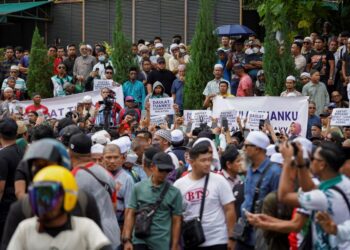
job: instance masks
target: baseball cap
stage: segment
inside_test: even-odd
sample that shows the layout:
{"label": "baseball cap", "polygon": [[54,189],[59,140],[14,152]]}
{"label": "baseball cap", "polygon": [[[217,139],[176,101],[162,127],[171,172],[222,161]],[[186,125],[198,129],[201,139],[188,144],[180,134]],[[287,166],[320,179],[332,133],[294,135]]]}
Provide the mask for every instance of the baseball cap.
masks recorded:
{"label": "baseball cap", "polygon": [[1,134],[7,137],[15,137],[17,134],[18,125],[17,125],[16,121],[10,118],[6,118],[1,121],[0,122],[0,134]]}
{"label": "baseball cap", "polygon": [[184,140],[184,136],[182,131],[178,129],[171,131],[171,141],[174,142],[180,142]]}
{"label": "baseball cap", "polygon": [[134,98],[131,96],[126,96],[125,100],[126,102],[129,101],[134,101]]}
{"label": "baseball cap", "polygon": [[76,153],[83,154],[90,154],[92,145],[92,142],[90,138],[86,135],[82,133],[80,133],[72,136],[69,141],[69,149]]}
{"label": "baseball cap", "polygon": [[152,159],[153,164],[155,164],[159,170],[163,170],[172,171],[174,168],[174,166],[171,158],[169,154],[163,152],[159,152],[155,154]]}
{"label": "baseball cap", "polygon": [[171,133],[169,130],[161,129],[157,131],[156,130],[155,135],[156,135],[164,139],[169,142],[173,141],[172,140]]}
{"label": "baseball cap", "polygon": [[246,139],[246,141],[262,149],[266,149],[270,143],[270,141],[267,135],[264,133],[260,131],[251,131],[248,135]]}
{"label": "baseball cap", "polygon": [[165,59],[163,57],[159,57],[158,59],[157,57],[157,63],[165,63]]}

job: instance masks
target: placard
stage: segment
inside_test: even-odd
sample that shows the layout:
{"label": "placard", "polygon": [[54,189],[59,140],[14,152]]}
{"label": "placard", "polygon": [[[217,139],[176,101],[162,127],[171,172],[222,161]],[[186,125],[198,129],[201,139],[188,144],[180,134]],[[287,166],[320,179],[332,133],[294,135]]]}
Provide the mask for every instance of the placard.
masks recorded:
{"label": "placard", "polygon": [[98,79],[94,79],[93,82],[93,89],[94,91],[104,89],[102,88],[107,88],[111,89],[113,86],[113,80],[106,80]]}
{"label": "placard", "polygon": [[222,111],[220,114],[219,120],[218,123],[222,126],[221,122],[223,118],[226,118],[228,121],[228,125],[230,129],[231,129],[236,126],[237,126],[236,121],[236,120],[238,113],[236,110],[229,110],[227,111]]}
{"label": "placard", "polygon": [[330,125],[333,126],[350,126],[350,108],[336,108],[332,110],[331,121]]}
{"label": "placard", "polygon": [[150,114],[151,116],[170,115],[174,114],[173,103],[173,98],[155,98],[153,99],[149,99],[150,105]]}
{"label": "placard", "polygon": [[208,125],[211,124],[211,118],[212,112],[209,110],[184,110],[184,124],[187,125],[191,120],[193,125],[198,126],[202,123],[207,123]]}
{"label": "placard", "polygon": [[268,115],[268,113],[266,112],[261,112],[249,111],[247,118],[247,122],[246,127],[252,130],[259,130],[259,126],[260,120],[264,120],[267,119]]}
{"label": "placard", "polygon": [[155,125],[159,125],[167,123],[166,118],[166,116],[164,115],[160,116],[151,116],[150,119],[150,123]]}

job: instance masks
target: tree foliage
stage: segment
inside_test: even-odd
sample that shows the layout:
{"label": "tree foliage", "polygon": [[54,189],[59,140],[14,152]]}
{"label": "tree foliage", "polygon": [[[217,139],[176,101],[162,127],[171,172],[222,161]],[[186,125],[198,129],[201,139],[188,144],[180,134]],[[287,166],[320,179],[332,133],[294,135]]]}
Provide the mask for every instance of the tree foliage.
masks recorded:
{"label": "tree foliage", "polygon": [[30,62],[28,72],[28,76],[27,85],[30,96],[34,93],[40,93],[43,98],[47,98],[52,96],[52,85],[50,79],[53,73],[53,58],[49,58],[47,55],[47,49],[43,39],[40,35],[38,28],[36,27],[33,34],[31,49],[30,58]]}
{"label": "tree foliage", "polygon": [[114,78],[117,82],[122,83],[128,79],[128,71],[131,66],[135,66],[133,60],[131,52],[131,44],[126,37],[122,29],[122,11],[121,0],[116,0],[116,16],[115,25],[113,35],[113,41],[112,60],[115,70],[114,74]]}
{"label": "tree foliage", "polygon": [[216,58],[215,52],[218,46],[217,38],[213,32],[214,28],[213,17],[213,0],[200,0],[200,6],[199,15],[194,36],[191,45],[191,60],[187,66],[186,83],[184,86],[184,105],[185,109],[198,109],[202,108],[203,98],[202,92],[209,80],[213,79],[213,65],[215,64]]}

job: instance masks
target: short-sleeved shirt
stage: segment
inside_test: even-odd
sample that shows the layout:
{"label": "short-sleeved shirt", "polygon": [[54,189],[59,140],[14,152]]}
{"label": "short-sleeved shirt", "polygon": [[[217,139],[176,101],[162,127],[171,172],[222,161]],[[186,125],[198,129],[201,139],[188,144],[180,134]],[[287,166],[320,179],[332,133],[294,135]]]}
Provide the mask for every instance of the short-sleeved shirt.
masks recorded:
{"label": "short-sleeved shirt", "polygon": [[[224,211],[224,206],[234,201],[235,199],[232,190],[230,186],[223,176],[214,173],[210,173],[207,189],[202,219],[202,224],[204,233],[206,240],[203,244],[199,245],[202,247],[223,244],[227,244],[227,234],[226,219]],[[186,175],[175,182],[174,186],[180,189],[182,197],[183,217],[183,221],[188,221],[199,217],[201,201],[206,177],[196,180],[191,179],[190,175]]]}
{"label": "short-sleeved shirt", "polygon": [[[251,78],[248,74],[244,74],[240,79],[239,84],[237,91],[237,97],[252,96],[253,94],[253,83]],[[249,93],[251,94],[247,95],[245,94],[245,90],[249,90]]]}
{"label": "short-sleeved shirt", "polygon": [[178,79],[175,79],[172,85],[171,92],[173,94],[175,94],[175,103],[178,105],[180,110],[183,110],[183,96],[184,82],[182,81],[177,78]]}
{"label": "short-sleeved shirt", "polygon": [[[15,86],[15,90],[16,89],[24,91],[28,89],[27,88],[26,83],[24,79],[18,77],[16,80]],[[6,78],[3,82],[1,89],[3,90],[8,87],[7,80],[8,82],[8,78]]]}
{"label": "short-sleeved shirt", "polygon": [[47,233],[38,233],[38,217],[33,217],[22,221],[17,228],[11,240],[7,249],[12,250],[38,250],[55,249],[66,250],[75,249],[79,250],[88,249],[99,249],[110,244],[110,242],[97,225],[90,219],[82,217],[71,216],[71,221],[72,229],[62,231],[55,237],[53,237]]}
{"label": "short-sleeved shirt", "polygon": [[336,186],[343,191],[349,201],[350,199],[350,180],[346,177],[342,175],[338,175],[337,177],[321,182],[319,189],[308,192],[299,192],[298,197],[299,202],[302,208],[311,211],[313,240],[313,249],[319,250],[324,249],[337,249],[341,250],[350,249],[350,241],[337,242],[336,237],[325,233],[317,222],[314,214],[318,211],[325,211],[329,213],[333,220],[337,225],[341,224],[345,221],[350,220],[350,212],[346,203],[342,195],[337,191],[330,188]]}
{"label": "short-sleeved shirt", "polygon": [[49,113],[49,111],[47,107],[43,105],[40,104],[39,106],[31,105],[27,106],[25,109],[25,113],[27,114],[32,111],[41,111],[44,115],[48,115]]}
{"label": "short-sleeved shirt", "polygon": [[[308,59],[308,64],[312,63],[311,64],[311,69],[314,69],[319,71],[320,72],[320,76],[329,79],[330,67],[329,61],[331,60],[335,60],[334,57],[333,53],[330,52],[325,50],[321,51],[312,50]],[[323,60],[327,60],[326,61],[325,67],[326,66],[325,70],[323,70]]]}
{"label": "short-sleeved shirt", "polygon": [[[160,206],[154,214],[151,226],[151,233],[149,237],[142,239],[133,236],[133,244],[146,244],[150,249],[165,250],[170,249],[171,237],[172,216],[176,215],[181,217],[182,211],[182,199],[180,191],[175,186],[170,186]],[[127,207],[137,211],[139,209],[148,205],[154,204],[160,195],[165,185],[165,182],[159,186],[154,186],[151,177],[136,184],[131,196],[131,200]]]}
{"label": "short-sleeved shirt", "polygon": [[[208,96],[212,94],[218,94],[220,93],[219,89],[219,85],[220,81],[226,80],[222,78],[218,80],[214,79],[208,82],[203,92],[203,95]],[[230,86],[228,92],[230,93]]]}

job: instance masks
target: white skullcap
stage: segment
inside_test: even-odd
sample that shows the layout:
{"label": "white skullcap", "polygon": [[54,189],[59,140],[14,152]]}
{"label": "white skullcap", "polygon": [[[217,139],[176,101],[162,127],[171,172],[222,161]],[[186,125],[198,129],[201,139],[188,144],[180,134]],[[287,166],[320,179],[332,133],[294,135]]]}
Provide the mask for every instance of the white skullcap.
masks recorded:
{"label": "white skullcap", "polygon": [[19,71],[19,67],[16,65],[12,65],[10,68],[10,70],[15,70]]}
{"label": "white skullcap", "polygon": [[300,78],[304,77],[311,78],[310,73],[306,72],[302,72],[304,73],[301,73]]}
{"label": "white skullcap", "polygon": [[133,151],[129,151],[126,158],[126,162],[130,163],[135,164],[138,158],[138,157]]}
{"label": "white skullcap", "polygon": [[147,46],[151,44],[150,43],[149,41],[145,41],[145,45]]}
{"label": "white skullcap", "polygon": [[179,47],[185,47],[187,46],[183,43],[181,43],[180,42]]}
{"label": "white skullcap", "polygon": [[147,46],[142,44],[139,48],[139,51],[148,51],[149,49]]}
{"label": "white skullcap", "polygon": [[312,41],[311,37],[306,37],[305,36],[304,41],[307,41],[312,42]]}
{"label": "white skullcap", "polygon": [[178,129],[171,131],[171,141],[174,142],[180,142],[184,140],[184,136],[182,131]]}
{"label": "white skullcap", "polygon": [[93,50],[91,45],[88,44],[86,45],[87,49],[92,50]]}
{"label": "white skullcap", "polygon": [[284,159],[283,158],[282,154],[280,153],[275,153],[271,155],[270,161],[275,163],[282,164],[283,164]]}
{"label": "white skullcap", "polygon": [[104,146],[100,144],[94,144],[91,148],[91,153],[94,154],[103,154]]}
{"label": "white skullcap", "polygon": [[246,139],[246,141],[260,148],[265,150],[268,146],[270,143],[270,141],[267,135],[264,133],[260,131],[251,131],[248,135]]}
{"label": "white skullcap", "polygon": [[92,97],[90,95],[86,95],[85,97],[84,95],[82,102],[85,103],[92,103]]}
{"label": "white skullcap", "polygon": [[274,154],[277,153],[275,149],[275,145],[273,144],[269,145],[266,149],[266,155],[269,157]]}
{"label": "white skullcap", "polygon": [[223,68],[222,64],[215,64],[214,67],[214,69],[218,68],[223,69]]}
{"label": "white skullcap", "polygon": [[288,80],[296,81],[296,78],[294,76],[290,75],[285,79]]}
{"label": "white skullcap", "polygon": [[164,48],[163,44],[161,43],[156,43],[155,46],[156,50],[158,48]]}
{"label": "white skullcap", "polygon": [[179,45],[175,43],[173,44],[171,44],[170,49],[171,52],[173,49],[179,48]]}
{"label": "white skullcap", "polygon": [[113,144],[117,145],[120,149],[121,154],[124,154],[129,151],[131,146],[131,142],[129,138],[130,137],[124,136],[122,137],[121,137],[117,139],[112,141],[111,144]]}
{"label": "white skullcap", "polygon": [[13,91],[13,89],[9,87],[6,87],[4,90],[4,92],[11,91]]}
{"label": "white skullcap", "polygon": [[92,135],[91,139],[93,144],[100,144],[105,145],[109,143],[110,141],[110,136],[107,131],[103,130],[97,132],[93,135]]}

